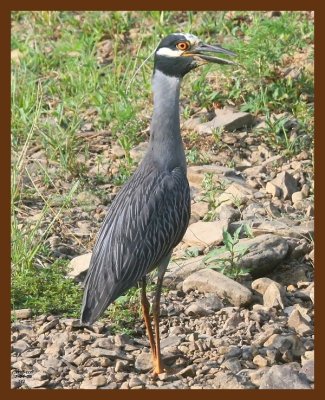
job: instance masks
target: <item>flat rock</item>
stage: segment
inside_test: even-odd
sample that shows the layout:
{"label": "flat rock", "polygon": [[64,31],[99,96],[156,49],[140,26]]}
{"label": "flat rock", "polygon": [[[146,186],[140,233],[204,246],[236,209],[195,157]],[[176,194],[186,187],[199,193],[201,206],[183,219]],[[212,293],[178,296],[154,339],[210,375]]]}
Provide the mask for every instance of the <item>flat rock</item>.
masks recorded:
{"label": "flat rock", "polygon": [[152,356],[150,352],[142,352],[142,353],[138,355],[135,361],[135,367],[138,371],[143,372],[147,372],[151,370],[153,365],[152,362]]}
{"label": "flat rock", "polygon": [[283,365],[275,365],[270,368],[261,379],[260,389],[312,389],[307,379],[304,374],[299,374],[295,368],[289,364]]}
{"label": "flat rock", "polygon": [[213,133],[217,129],[222,128],[229,131],[233,131],[239,129],[243,127],[251,126],[254,120],[253,116],[251,114],[244,112],[235,112],[229,108],[225,108],[220,110],[216,110],[216,116],[211,121],[204,123],[200,124],[195,127],[198,133],[205,134],[209,134]]}
{"label": "flat rock", "polygon": [[277,349],[283,354],[288,350],[290,350],[294,356],[301,356],[305,354],[306,350],[300,338],[295,334],[279,334],[275,333],[268,338],[264,343],[264,347]]}
{"label": "flat rock", "polygon": [[[247,252],[238,261],[238,265],[240,268],[247,269],[254,279],[266,275],[275,269],[287,255],[289,248],[287,241],[281,237],[269,234],[264,235],[251,239],[240,239],[237,247],[246,248]],[[218,255],[215,259],[222,258],[230,258],[230,252],[225,252]]]}
{"label": "flat rock", "polygon": [[204,268],[205,266],[204,261],[203,263],[204,256],[197,256],[199,257],[190,258],[184,261],[178,260],[169,262],[166,273],[164,277],[164,284],[171,288],[176,288],[177,284],[184,281],[183,280],[187,277],[193,273]]}
{"label": "flat rock", "polygon": [[190,246],[198,246],[202,245],[207,246],[216,245],[222,243],[223,239],[223,230],[227,230],[228,226],[228,222],[223,220],[219,221],[209,222],[199,221],[189,226],[183,238],[183,242]]}
{"label": "flat rock", "polygon": [[314,360],[310,360],[306,361],[300,370],[300,373],[305,375],[310,382],[314,382]]}
{"label": "flat rock", "polygon": [[247,387],[241,382],[239,377],[230,372],[226,371],[227,372],[220,371],[215,374],[215,377],[213,381],[213,384],[216,389],[247,389]]}
{"label": "flat rock", "polygon": [[22,353],[31,347],[30,346],[25,340],[18,340],[18,341],[12,344],[11,347],[12,351],[18,354]]}
{"label": "flat rock", "polygon": [[67,275],[72,278],[76,281],[83,281],[84,278],[88,270],[92,254],[91,251],[90,253],[84,254],[76,257],[71,260],[68,266],[69,271]]}
{"label": "flat rock", "polygon": [[161,349],[168,347],[174,346],[178,346],[181,342],[181,338],[180,337],[175,335],[172,335],[162,340],[161,341]]}
{"label": "flat rock", "polygon": [[216,311],[221,310],[219,309],[223,308],[223,304],[219,297],[213,293],[209,293],[206,297],[206,298],[201,299],[193,303],[185,310],[185,314],[189,315],[206,316],[212,314]]}
{"label": "flat rock", "polygon": [[248,200],[253,198],[256,191],[257,190],[245,184],[234,182],[219,196],[218,196],[217,200],[220,205],[219,207],[222,205],[227,204],[232,205],[239,201],[242,205],[242,203],[246,203]]}
{"label": "flat rock", "polygon": [[216,293],[220,298],[229,300],[232,305],[239,306],[251,302],[252,298],[252,294],[250,290],[237,282],[214,270],[206,268],[196,272],[185,279],[183,283],[183,291],[185,292],[196,289],[200,292],[207,293]]}
{"label": "flat rock", "polygon": [[49,382],[49,380],[39,380],[31,378],[27,378],[26,380],[25,378],[25,383],[28,387],[33,389],[34,388],[38,388],[46,386]]}

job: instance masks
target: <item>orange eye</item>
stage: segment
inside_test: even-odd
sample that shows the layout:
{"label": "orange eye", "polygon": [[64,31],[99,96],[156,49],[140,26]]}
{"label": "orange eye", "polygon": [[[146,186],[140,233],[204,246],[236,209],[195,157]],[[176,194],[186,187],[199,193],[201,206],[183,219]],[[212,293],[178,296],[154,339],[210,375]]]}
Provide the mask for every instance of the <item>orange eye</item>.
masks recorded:
{"label": "orange eye", "polygon": [[176,47],[180,50],[183,51],[188,50],[190,46],[189,42],[181,42],[177,43]]}

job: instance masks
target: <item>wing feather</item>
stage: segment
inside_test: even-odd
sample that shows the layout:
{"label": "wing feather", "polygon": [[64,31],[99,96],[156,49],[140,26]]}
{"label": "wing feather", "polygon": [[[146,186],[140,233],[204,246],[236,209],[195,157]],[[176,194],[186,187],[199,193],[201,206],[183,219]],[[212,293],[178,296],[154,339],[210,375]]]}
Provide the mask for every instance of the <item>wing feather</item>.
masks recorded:
{"label": "wing feather", "polygon": [[82,322],[91,323],[100,317],[107,307],[111,303],[124,292],[133,286],[162,260],[179,242],[183,236],[187,227],[190,215],[190,196],[189,187],[185,173],[181,168],[175,168],[172,172],[159,170],[153,167],[148,171],[138,170],[128,183],[121,189],[111,207],[98,235],[91,259],[90,266],[85,282],[85,287],[81,318]]}

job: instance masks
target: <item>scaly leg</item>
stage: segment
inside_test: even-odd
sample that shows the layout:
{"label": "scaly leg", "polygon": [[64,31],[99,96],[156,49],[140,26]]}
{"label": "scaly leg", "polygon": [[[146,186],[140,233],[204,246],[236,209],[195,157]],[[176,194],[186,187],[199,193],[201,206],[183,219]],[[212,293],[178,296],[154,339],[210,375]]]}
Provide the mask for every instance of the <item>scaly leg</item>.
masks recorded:
{"label": "scaly leg", "polygon": [[154,374],[156,375],[162,373],[165,369],[163,365],[162,360],[160,348],[160,338],[159,325],[160,307],[160,303],[161,293],[164,275],[166,271],[170,258],[171,254],[170,254],[162,260],[158,269],[158,274],[156,290],[155,297],[153,303],[153,317],[155,330],[156,346],[155,353],[156,355],[154,363]]}
{"label": "scaly leg", "polygon": [[143,277],[142,280],[141,301],[142,311],[149,339],[151,350],[152,351],[153,363],[155,363],[156,357],[156,346],[155,342],[149,314],[149,304],[148,300],[146,296],[146,277]]}

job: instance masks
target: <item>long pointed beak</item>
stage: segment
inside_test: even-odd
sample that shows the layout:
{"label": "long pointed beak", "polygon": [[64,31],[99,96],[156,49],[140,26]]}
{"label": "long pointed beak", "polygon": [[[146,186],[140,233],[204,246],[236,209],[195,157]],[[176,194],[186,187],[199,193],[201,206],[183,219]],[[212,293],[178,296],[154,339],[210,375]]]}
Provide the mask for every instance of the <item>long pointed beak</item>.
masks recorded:
{"label": "long pointed beak", "polygon": [[195,48],[190,50],[183,55],[190,56],[195,56],[199,58],[208,62],[223,64],[237,65],[236,64],[236,63],[227,59],[217,57],[212,54],[214,53],[218,53],[227,55],[232,57],[237,55],[233,52],[229,50],[225,49],[219,45],[210,45],[202,43]]}

